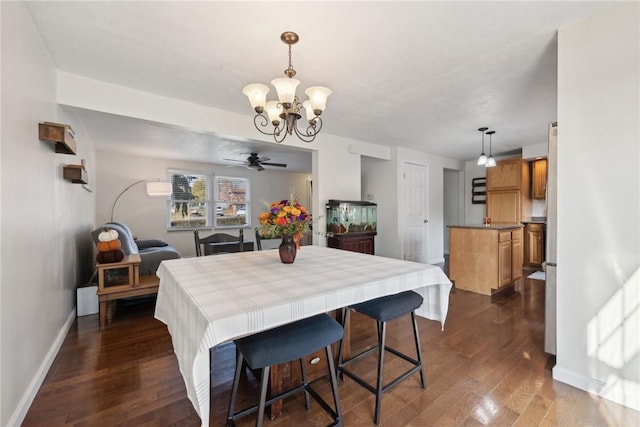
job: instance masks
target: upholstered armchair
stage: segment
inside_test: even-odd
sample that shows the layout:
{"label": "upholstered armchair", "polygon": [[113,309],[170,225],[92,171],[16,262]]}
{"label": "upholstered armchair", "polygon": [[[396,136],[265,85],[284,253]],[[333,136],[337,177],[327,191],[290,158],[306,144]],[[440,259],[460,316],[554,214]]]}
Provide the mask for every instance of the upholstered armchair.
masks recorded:
{"label": "upholstered armchair", "polygon": [[127,225],[117,222],[109,222],[91,232],[94,243],[98,243],[98,234],[105,229],[115,229],[118,233],[121,244],[121,248],[126,255],[140,255],[141,261],[139,268],[139,273],[141,276],[148,275],[155,275],[160,263],[164,260],[181,258],[180,253],[165,241],[160,239],[134,239],[132,232]]}

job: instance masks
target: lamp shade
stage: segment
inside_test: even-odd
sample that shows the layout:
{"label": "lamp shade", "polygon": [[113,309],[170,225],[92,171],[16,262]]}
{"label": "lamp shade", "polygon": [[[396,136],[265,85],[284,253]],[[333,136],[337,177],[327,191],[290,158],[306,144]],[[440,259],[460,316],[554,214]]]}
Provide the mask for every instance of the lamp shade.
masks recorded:
{"label": "lamp shade", "polygon": [[477,165],[480,166],[485,166],[487,162],[487,157],[483,152],[479,157],[477,161]]}
{"label": "lamp shade", "polygon": [[295,96],[296,89],[300,82],[299,80],[291,78],[278,78],[271,81],[271,83],[276,89],[279,101],[282,103],[293,103]]}
{"label": "lamp shade", "polygon": [[146,183],[147,193],[148,196],[157,197],[164,197],[168,196],[172,194],[172,186],[171,182],[167,181],[154,181]]}
{"label": "lamp shade", "polygon": [[269,91],[270,91],[269,87],[263,84],[251,84],[244,87],[242,91],[249,99],[251,106],[254,110],[257,108],[264,108],[266,101],[266,97]]}
{"label": "lamp shade", "polygon": [[277,101],[268,101],[266,104],[265,109],[267,113],[270,122],[276,126],[280,123],[280,115],[283,111],[282,105]]}
{"label": "lamp shade", "polygon": [[315,111],[324,111],[326,107],[326,102],[329,95],[331,95],[332,91],[326,87],[314,86],[315,87],[310,87],[305,90],[305,94],[309,97],[311,108]]}
{"label": "lamp shade", "polygon": [[487,159],[485,166],[485,167],[489,168],[491,167],[495,167],[496,165],[496,161],[494,157],[493,156],[489,156]]}
{"label": "lamp shade", "polygon": [[316,115],[313,110],[311,104],[309,100],[307,100],[303,102],[303,108],[305,109],[306,117],[309,122],[311,122],[315,119]]}

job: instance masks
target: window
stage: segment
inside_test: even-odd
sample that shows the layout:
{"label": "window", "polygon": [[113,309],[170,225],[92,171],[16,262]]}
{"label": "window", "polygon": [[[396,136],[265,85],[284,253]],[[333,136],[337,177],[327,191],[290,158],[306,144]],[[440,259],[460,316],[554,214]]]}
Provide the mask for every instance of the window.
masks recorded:
{"label": "window", "polygon": [[214,181],[214,188],[215,212],[214,227],[219,228],[231,228],[246,227],[251,225],[250,216],[251,212],[250,205],[249,179],[245,178],[221,176],[216,175]]}
{"label": "window", "polygon": [[210,176],[202,174],[178,171],[169,171],[172,184],[172,193],[170,201],[168,203],[168,222],[170,230],[205,228],[211,228],[210,201]]}

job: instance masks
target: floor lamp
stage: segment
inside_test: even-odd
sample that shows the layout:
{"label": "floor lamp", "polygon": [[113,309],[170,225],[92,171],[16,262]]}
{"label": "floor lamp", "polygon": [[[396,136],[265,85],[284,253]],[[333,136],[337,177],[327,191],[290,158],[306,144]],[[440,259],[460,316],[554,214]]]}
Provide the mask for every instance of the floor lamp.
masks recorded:
{"label": "floor lamp", "polygon": [[167,181],[162,181],[159,179],[143,179],[133,183],[124,189],[116,198],[112,206],[111,213],[110,221],[113,221],[114,211],[117,203],[121,196],[134,186],[141,183],[146,182],[146,187],[147,195],[153,197],[164,197],[168,196],[172,194],[172,186],[171,182]]}

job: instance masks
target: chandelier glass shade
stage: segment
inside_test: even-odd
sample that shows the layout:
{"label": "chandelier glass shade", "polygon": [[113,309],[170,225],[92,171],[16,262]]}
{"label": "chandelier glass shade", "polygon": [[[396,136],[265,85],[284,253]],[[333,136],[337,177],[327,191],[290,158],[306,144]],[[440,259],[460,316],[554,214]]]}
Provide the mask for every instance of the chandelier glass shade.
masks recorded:
{"label": "chandelier glass shade", "polygon": [[[242,91],[248,98],[251,106],[256,113],[254,117],[254,125],[261,133],[273,136],[275,141],[279,143],[283,142],[287,135],[297,134],[298,138],[306,142],[312,142],[320,131],[322,127],[322,121],[320,116],[325,109],[328,96],[332,93],[329,88],[318,86],[309,87],[305,91],[308,99],[301,104],[296,94],[296,90],[301,81],[293,78],[296,74],[291,62],[291,46],[299,41],[299,36],[293,32],[286,32],[281,35],[281,40],[288,45],[289,53],[289,66],[284,72],[286,77],[273,79],[270,83],[275,87],[278,99],[267,101],[267,95],[270,90],[268,86],[263,84],[250,84],[244,87]],[[302,117],[301,110],[305,112],[305,123],[300,125],[299,121]]]}

